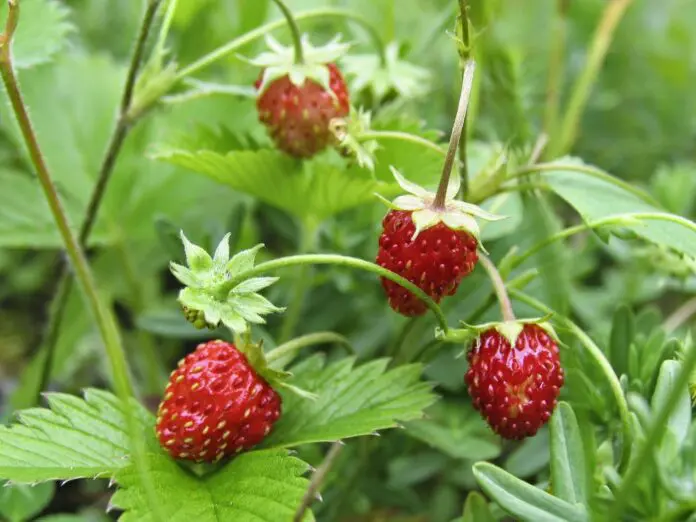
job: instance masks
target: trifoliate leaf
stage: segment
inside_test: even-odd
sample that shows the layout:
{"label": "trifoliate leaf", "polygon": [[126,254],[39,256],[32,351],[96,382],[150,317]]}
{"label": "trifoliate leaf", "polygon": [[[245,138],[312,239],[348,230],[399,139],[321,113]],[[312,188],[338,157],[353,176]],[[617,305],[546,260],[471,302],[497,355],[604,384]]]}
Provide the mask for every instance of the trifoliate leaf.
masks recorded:
{"label": "trifoliate leaf", "polygon": [[[282,450],[251,451],[239,455],[218,472],[199,478],[186,471],[169,457],[158,451],[148,455],[147,464],[151,474],[157,477],[154,493],[167,522],[217,522],[221,521],[248,522],[275,522],[292,520],[308,487],[308,480],[302,477],[308,470],[308,465]],[[120,488],[112,498],[111,505],[125,511],[119,520],[123,522],[150,522],[155,520],[143,490],[143,486],[135,466],[128,466],[115,475]],[[303,520],[307,522],[315,520],[309,511]]]}
{"label": "trifoliate leaf", "polygon": [[[73,28],[72,24],[68,21],[69,9],[61,3],[47,0],[22,0],[20,22],[14,35],[12,45],[13,65],[18,69],[24,69],[47,62],[65,46],[68,35]],[[7,15],[7,1],[0,4],[0,20],[4,20]]]}
{"label": "trifoliate leaf", "polygon": [[435,400],[430,385],[419,380],[422,368],[419,364],[409,365],[387,370],[387,361],[382,358],[356,367],[354,358],[347,358],[325,366],[323,356],[314,356],[290,369],[294,376],[287,382],[317,395],[316,400],[307,400],[290,393],[283,393],[284,413],[267,440],[263,443],[263,447],[289,447],[312,442],[329,441],[371,434],[378,430],[396,427],[398,421],[406,421],[420,418],[424,409]]}
{"label": "trifoliate leaf", "polygon": [[374,201],[374,193],[389,185],[358,175],[338,166],[319,159],[301,163],[279,152],[270,150],[246,151],[234,151],[224,154],[208,150],[190,151],[179,149],[161,149],[154,157],[203,174],[238,191],[243,192],[301,219],[324,220],[340,212]]}
{"label": "trifoliate leaf", "polygon": [[400,59],[399,52],[399,45],[395,42],[391,42],[386,48],[385,53],[386,63],[382,64],[380,56],[373,54],[346,56],[342,61],[343,69],[347,77],[352,77],[351,86],[352,91],[358,92],[364,89],[372,91],[377,100],[381,100],[392,91],[404,98],[414,98],[426,94],[429,89],[431,76],[429,70]]}
{"label": "trifoliate leaf", "polygon": [[[0,477],[17,482],[33,482],[60,479],[106,476],[128,465],[129,441],[125,428],[126,424],[123,405],[112,394],[93,389],[85,391],[85,400],[66,394],[47,394],[50,409],[36,408],[22,411],[19,415],[19,422],[9,426],[0,426]],[[146,414],[142,408],[134,404],[130,406],[141,419]]]}

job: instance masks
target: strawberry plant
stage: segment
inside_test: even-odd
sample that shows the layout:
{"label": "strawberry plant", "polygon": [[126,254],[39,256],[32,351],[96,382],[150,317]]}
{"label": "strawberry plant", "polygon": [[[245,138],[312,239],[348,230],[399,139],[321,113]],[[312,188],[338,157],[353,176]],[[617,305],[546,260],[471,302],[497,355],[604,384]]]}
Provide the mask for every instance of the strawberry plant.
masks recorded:
{"label": "strawberry plant", "polygon": [[150,0],[106,6],[84,0],[7,0],[0,9],[0,71],[3,82],[0,131],[0,521],[268,522],[696,521],[696,347],[693,339],[696,311],[696,166],[693,157],[693,61],[695,9],[687,2],[529,0],[523,9],[511,0],[368,1],[260,0]]}

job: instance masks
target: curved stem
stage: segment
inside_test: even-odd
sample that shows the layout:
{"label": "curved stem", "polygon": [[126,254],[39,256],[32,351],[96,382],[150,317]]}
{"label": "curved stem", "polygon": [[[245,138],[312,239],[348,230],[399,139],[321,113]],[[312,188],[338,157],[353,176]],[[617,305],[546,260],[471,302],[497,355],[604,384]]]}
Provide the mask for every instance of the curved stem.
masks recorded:
{"label": "curved stem", "polygon": [[269,364],[274,362],[286,356],[294,353],[303,348],[320,344],[337,344],[345,348],[350,355],[355,355],[355,352],[350,343],[345,337],[333,332],[317,332],[305,335],[294,339],[278,346],[265,355]]}
{"label": "curved stem", "polygon": [[105,306],[100,296],[91,270],[84,253],[72,231],[44,157],[38,142],[21,93],[14,70],[10,48],[19,13],[19,4],[17,0],[10,0],[8,17],[5,31],[0,38],[0,71],[14,114],[37,176],[40,185],[82,291],[87,304],[94,316],[111,366],[115,390],[124,407],[128,434],[132,448],[136,470],[143,479],[145,495],[153,511],[153,518],[157,521],[163,520],[159,504],[157,503],[145,458],[145,444],[129,405],[134,392],[124,351],[114,316],[109,308]]}
{"label": "curved stem", "polygon": [[568,228],[560,231],[535,244],[526,251],[513,259],[508,270],[511,270],[521,265],[525,261],[549,245],[555,242],[566,238],[578,233],[592,229],[613,224],[622,224],[627,218],[638,219],[667,221],[677,223],[688,228],[696,232],[696,223],[682,217],[668,213],[652,212],[638,212],[634,213],[617,215],[604,218],[591,223],[585,223]]}
{"label": "curved stem", "polygon": [[622,442],[621,467],[625,468],[629,463],[632,435],[629,408],[619,380],[611,365],[602,351],[586,333],[568,318],[555,313],[548,307],[539,301],[516,289],[511,289],[510,293],[514,298],[535,308],[544,314],[553,313],[555,318],[564,324],[581,343],[603,371],[616,401],[622,426]]}
{"label": "curved stem", "polygon": [[413,143],[427,148],[434,151],[443,156],[447,154],[447,151],[435,143],[420,136],[400,131],[392,131],[370,130],[371,131],[362,132],[355,137],[360,141],[375,140],[398,140]]}
{"label": "curved stem", "polygon": [[665,427],[671,414],[680,402],[679,397],[688,387],[690,376],[696,365],[696,349],[692,346],[683,360],[681,369],[667,397],[658,410],[653,416],[646,434],[645,440],[641,445],[635,457],[622,480],[619,488],[615,495],[615,500],[610,511],[609,520],[620,520],[623,507],[627,501],[640,476],[644,472],[643,468],[649,459],[656,446],[664,435]]}
{"label": "curved stem", "polygon": [[[286,20],[282,19],[267,23],[234,39],[200,58],[182,69],[178,72],[175,81],[177,82],[200,71],[215,62],[233,53],[245,45],[286,24]],[[323,8],[294,14],[295,21],[317,18],[324,18],[333,17],[346,19],[358,23],[368,31],[378,51],[382,65],[386,64],[386,53],[385,46],[377,30],[371,23],[361,16],[346,10],[335,8]]]}
{"label": "curved stem", "polygon": [[665,321],[663,327],[666,333],[670,334],[676,330],[693,316],[696,315],[696,298],[693,298],[686,302],[669,316]]}
{"label": "curved stem", "polygon": [[456,154],[457,149],[464,125],[469,101],[473,85],[473,81],[475,69],[475,62],[469,59],[466,63],[463,74],[462,85],[457,112],[453,126],[448,148],[436,196],[432,206],[443,209],[450,177]]}
{"label": "curved stem", "polygon": [[288,267],[309,264],[324,264],[348,267],[369,272],[388,279],[398,284],[415,295],[424,302],[429,309],[434,313],[440,326],[444,332],[448,331],[447,321],[438,304],[417,286],[399,275],[373,263],[357,258],[332,254],[306,254],[286,257],[262,263],[251,269],[241,273],[236,277],[223,284],[219,289],[221,293],[226,293],[239,283],[249,278],[265,273]]}
{"label": "curved stem", "polygon": [[292,39],[294,48],[294,58],[296,64],[304,64],[304,59],[301,36],[298,26],[290,10],[282,0],[273,0],[281,11],[290,29]]}
{"label": "curved stem", "polygon": [[653,206],[661,207],[660,203],[655,200],[652,196],[634,186],[607,173],[600,169],[588,165],[564,163],[541,163],[525,166],[509,174],[507,179],[514,179],[538,172],[549,172],[549,173],[569,171],[574,172],[579,172],[595,178],[600,179],[616,186],[630,193],[645,202]]}
{"label": "curved stem", "polygon": [[342,441],[337,441],[332,444],[322,463],[312,476],[310,483],[298,509],[294,515],[293,522],[302,522],[306,512],[319,494],[319,491],[327,475],[337,458],[344,444]]}
{"label": "curved stem", "polygon": [[487,255],[479,253],[480,262],[488,274],[498,299],[503,319],[506,322],[513,322],[516,320],[512,306],[503,280],[497,268]]}

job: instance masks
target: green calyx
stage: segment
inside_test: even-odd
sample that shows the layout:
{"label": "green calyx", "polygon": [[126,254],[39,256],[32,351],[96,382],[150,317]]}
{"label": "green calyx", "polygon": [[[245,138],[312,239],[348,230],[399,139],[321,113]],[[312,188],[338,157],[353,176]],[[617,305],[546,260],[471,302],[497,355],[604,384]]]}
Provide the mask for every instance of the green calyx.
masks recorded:
{"label": "green calyx", "polygon": [[257,253],[263,245],[259,245],[234,255],[230,260],[229,245],[229,233],[224,237],[217,247],[212,257],[202,248],[190,242],[181,231],[181,237],[186,255],[187,267],[171,262],[170,267],[173,275],[186,286],[180,291],[178,299],[185,311],[185,316],[197,326],[217,327],[221,322],[229,329],[238,334],[248,331],[250,323],[261,324],[265,323],[264,315],[274,312],[280,312],[285,309],[277,307],[257,292],[276,282],[278,277],[260,277],[243,280],[230,287],[230,280],[253,267]]}
{"label": "green calyx", "polygon": [[249,363],[260,376],[264,378],[273,388],[284,388],[293,393],[301,397],[314,400],[317,396],[312,393],[290,384],[286,381],[292,376],[292,373],[272,366],[272,352],[266,354],[263,349],[263,342],[252,342],[248,337],[248,333],[244,333],[235,343],[235,346],[245,355]]}
{"label": "green calyx", "polygon": [[359,166],[374,172],[375,164],[374,154],[379,146],[376,140],[360,140],[359,136],[370,129],[371,121],[371,113],[362,109],[356,109],[351,106],[349,116],[345,118],[335,118],[330,121],[329,127],[331,132],[336,140],[338,149],[341,154],[355,159]]}
{"label": "green calyx", "polygon": [[403,60],[400,57],[400,45],[396,42],[392,42],[385,48],[385,63],[382,63],[381,58],[375,54],[353,55],[345,57],[341,62],[346,75],[352,77],[351,86],[352,90],[356,92],[367,90],[371,91],[377,101],[381,100],[393,91],[406,100],[427,94],[431,83],[431,73],[426,69]]}
{"label": "green calyx", "polygon": [[558,336],[553,327],[548,321],[551,316],[550,314],[545,316],[537,318],[519,319],[513,321],[493,322],[485,323],[478,325],[472,325],[462,322],[464,328],[451,329],[446,333],[439,329],[436,332],[436,338],[441,341],[459,344],[470,344],[483,333],[490,330],[495,330],[507,340],[511,346],[515,346],[518,338],[527,324],[535,324],[544,330],[556,343],[560,343]]}
{"label": "green calyx", "polygon": [[408,180],[395,168],[391,167],[392,172],[398,184],[408,195],[399,196],[391,202],[383,199],[390,208],[412,212],[411,218],[415,226],[414,239],[423,231],[436,225],[441,222],[453,230],[463,230],[470,234],[479,242],[480,230],[476,218],[492,221],[505,219],[505,216],[499,216],[486,211],[479,207],[456,199],[461,183],[460,177],[455,171],[451,175],[447,189],[444,203],[440,206],[435,205],[436,194]]}
{"label": "green calyx", "polygon": [[296,63],[294,50],[292,46],[287,47],[282,45],[270,35],[266,35],[266,42],[270,50],[262,53],[257,57],[248,61],[252,64],[264,68],[263,74],[257,95],[261,96],[272,82],[280,78],[287,76],[294,85],[301,87],[308,79],[317,83],[329,93],[334,93],[330,88],[330,74],[327,64],[334,62],[344,54],[348,48],[348,44],[340,43],[340,35],[322,47],[315,47],[310,43],[307,34],[301,36],[303,63]]}

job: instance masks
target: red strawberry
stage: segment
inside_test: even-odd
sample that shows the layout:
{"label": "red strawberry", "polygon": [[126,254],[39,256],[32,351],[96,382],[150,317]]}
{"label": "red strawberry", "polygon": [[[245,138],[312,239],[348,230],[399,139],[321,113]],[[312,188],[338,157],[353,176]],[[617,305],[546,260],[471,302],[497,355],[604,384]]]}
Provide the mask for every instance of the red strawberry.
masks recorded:
{"label": "red strawberry", "polygon": [[[535,434],[539,428],[548,421],[557,403],[557,399],[564,380],[564,373],[560,363],[558,346],[552,336],[542,325],[533,323],[504,323],[496,327],[488,328],[479,335],[468,354],[469,368],[465,378],[474,405],[495,432],[508,439],[521,439]],[[510,330],[510,324],[517,324],[516,329]]]}
{"label": "red strawberry", "polygon": [[[473,270],[478,259],[477,255],[479,228],[474,216],[489,220],[500,219],[474,205],[453,199],[459,191],[460,180],[457,174],[452,175],[443,203],[439,206],[435,202],[437,196],[407,180],[393,167],[392,172],[402,189],[411,194],[398,197],[390,204],[392,208],[383,220],[383,231],[379,240],[379,248],[376,262],[381,266],[400,275],[416,285],[438,303],[444,296],[454,294],[463,278]],[[426,305],[412,293],[391,280],[382,277],[382,284],[387,294],[390,306],[396,311],[407,316],[416,316],[425,313]]]}
{"label": "red strawberry", "polygon": [[156,431],[160,444],[173,458],[210,462],[247,450],[258,444],[266,437],[281,414],[281,397],[255,370],[249,363],[245,355],[232,344],[221,341],[211,341],[198,346],[196,351],[186,356],[171,375],[164,399],[159,406]]}
{"label": "red strawberry", "polygon": [[[331,63],[326,65],[329,71],[329,84],[331,92],[326,91],[319,83],[307,78],[302,85],[295,85],[287,75],[272,81],[257,101],[257,106],[260,120],[268,129],[270,135],[278,148],[292,156],[299,158],[307,158],[324,149],[333,140],[333,135],[330,131],[329,124],[332,119],[347,116],[349,112],[349,97],[346,84],[337,66]],[[255,84],[257,90],[262,83],[263,72]]]}
{"label": "red strawberry", "polygon": [[[379,240],[379,249],[376,262],[381,266],[402,276],[418,286],[438,303],[444,295],[454,295],[461,280],[473,270],[478,259],[477,251],[478,241],[468,232],[461,230],[452,230],[441,222],[423,231],[414,239],[415,227],[409,211],[391,210],[383,220],[383,231]],[[427,309],[425,303],[410,292],[391,280],[382,277],[382,284],[387,294],[390,306],[396,311],[407,316],[415,316],[423,314]]]}
{"label": "red strawberry", "polygon": [[282,46],[271,37],[267,37],[267,43],[270,49],[251,62],[263,68],[255,85],[258,93],[257,106],[260,121],[267,127],[271,137],[279,149],[297,158],[307,158],[324,149],[335,138],[329,126],[332,119],[346,117],[350,111],[348,90],[343,77],[334,63],[348,47],[336,39],[321,47],[312,46],[305,35],[301,40],[298,48]]}

